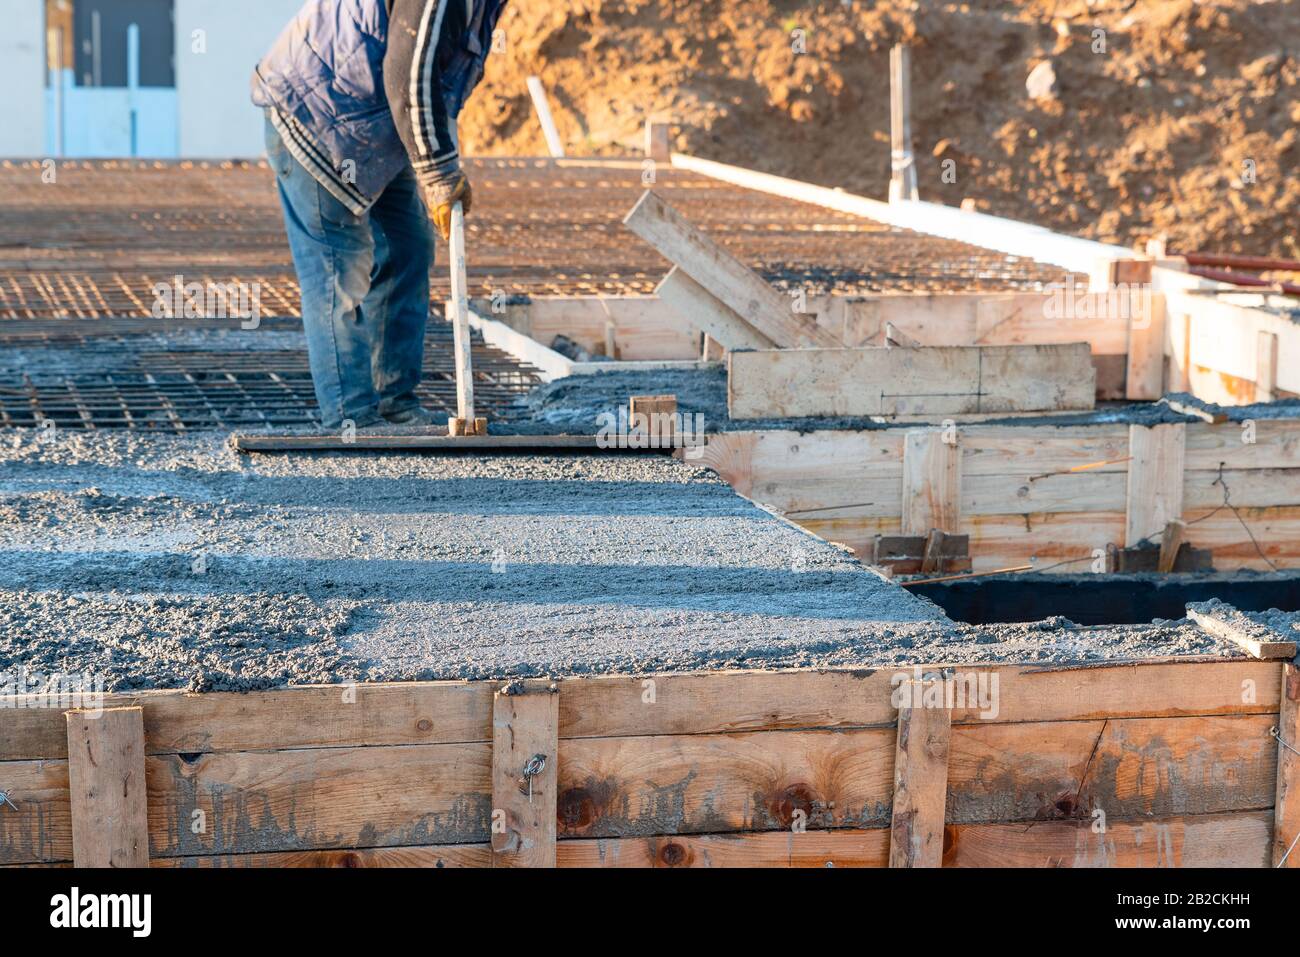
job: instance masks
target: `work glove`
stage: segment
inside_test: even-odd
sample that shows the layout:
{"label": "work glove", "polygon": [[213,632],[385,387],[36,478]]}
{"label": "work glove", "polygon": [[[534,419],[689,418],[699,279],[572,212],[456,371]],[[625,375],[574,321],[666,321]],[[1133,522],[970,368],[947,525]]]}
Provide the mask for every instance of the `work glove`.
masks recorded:
{"label": "work glove", "polygon": [[426,200],[432,221],[444,241],[449,241],[453,206],[458,202],[462,203],[463,213],[469,213],[472,205],[472,191],[470,183],[463,171],[457,171],[453,178],[445,183],[429,188],[426,192]]}

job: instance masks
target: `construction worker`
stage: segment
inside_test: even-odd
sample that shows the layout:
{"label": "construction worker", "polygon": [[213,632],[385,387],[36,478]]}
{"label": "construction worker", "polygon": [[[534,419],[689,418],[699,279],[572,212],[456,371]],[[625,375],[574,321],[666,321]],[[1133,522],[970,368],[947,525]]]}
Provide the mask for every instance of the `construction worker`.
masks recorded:
{"label": "construction worker", "polygon": [[274,169],[299,284],[310,365],[323,428],[432,424],[434,416],[417,402],[430,295],[428,273],[434,256],[429,219],[447,240],[453,204],[459,202],[468,213],[473,195],[459,159],[456,118],[479,80],[505,0],[308,0],[254,71],[252,101],[267,113],[267,155]]}

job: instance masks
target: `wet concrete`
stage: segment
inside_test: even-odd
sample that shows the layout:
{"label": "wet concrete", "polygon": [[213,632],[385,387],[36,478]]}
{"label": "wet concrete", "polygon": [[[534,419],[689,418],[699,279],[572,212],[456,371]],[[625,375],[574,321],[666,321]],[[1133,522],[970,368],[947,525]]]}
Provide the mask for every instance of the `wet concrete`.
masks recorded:
{"label": "wet concrete", "polygon": [[1148,629],[1078,630],[1061,620],[1035,625],[955,626],[935,605],[865,571],[853,557],[739,498],[710,472],[666,457],[376,454],[240,456],[217,435],[168,436],[61,432],[45,443],[32,431],[0,431],[0,670],[97,671],[111,688],[251,689],[294,683],[709,669],[893,664],[917,661],[1060,660],[1235,652],[1183,623]]}

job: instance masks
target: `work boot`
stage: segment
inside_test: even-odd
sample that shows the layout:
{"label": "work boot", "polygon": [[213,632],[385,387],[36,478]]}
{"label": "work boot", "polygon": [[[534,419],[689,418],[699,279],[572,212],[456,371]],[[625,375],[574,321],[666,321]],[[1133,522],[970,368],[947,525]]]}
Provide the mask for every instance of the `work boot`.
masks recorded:
{"label": "work boot", "polygon": [[412,407],[384,414],[384,418],[388,424],[402,426],[431,426],[437,424],[446,424],[446,418],[445,413],[441,418],[431,411],[418,406]]}

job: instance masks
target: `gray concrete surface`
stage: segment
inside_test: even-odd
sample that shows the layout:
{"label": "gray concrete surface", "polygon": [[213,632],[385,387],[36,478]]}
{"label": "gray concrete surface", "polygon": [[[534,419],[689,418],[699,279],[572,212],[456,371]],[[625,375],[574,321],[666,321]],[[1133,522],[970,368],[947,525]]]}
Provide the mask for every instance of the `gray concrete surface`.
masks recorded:
{"label": "gray concrete surface", "polygon": [[966,626],[950,623],[936,606],[868,573],[852,557],[746,502],[708,472],[661,456],[237,455],[216,435],[176,437],[63,431],[44,444],[33,431],[0,431],[0,670],[96,671],[111,688],[251,689],[293,683],[629,672],[735,667],[763,668],[999,659],[1066,660],[1176,653],[1236,653],[1182,623],[1149,628],[1073,629],[1061,620],[1037,625]]}

